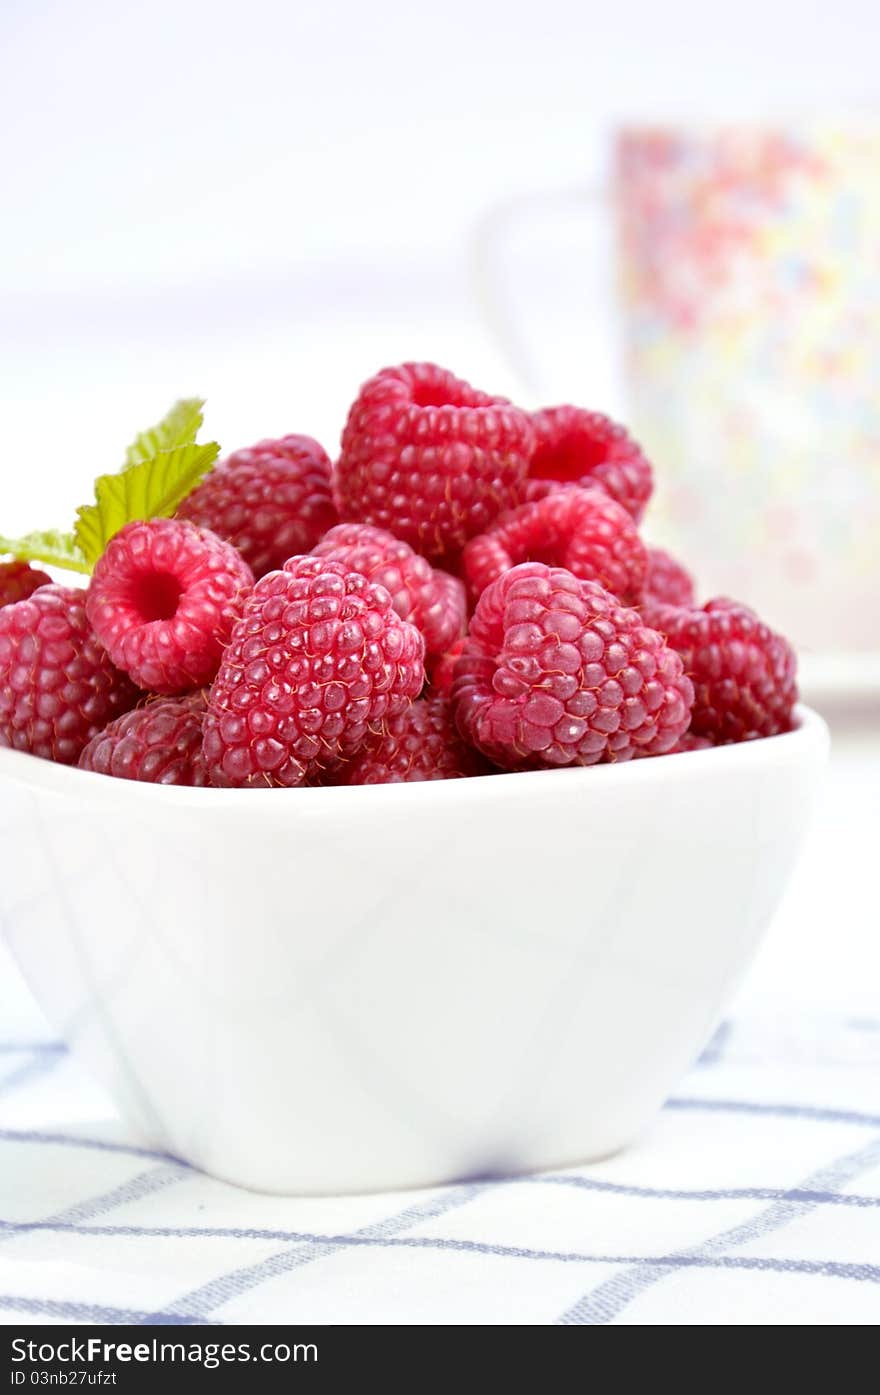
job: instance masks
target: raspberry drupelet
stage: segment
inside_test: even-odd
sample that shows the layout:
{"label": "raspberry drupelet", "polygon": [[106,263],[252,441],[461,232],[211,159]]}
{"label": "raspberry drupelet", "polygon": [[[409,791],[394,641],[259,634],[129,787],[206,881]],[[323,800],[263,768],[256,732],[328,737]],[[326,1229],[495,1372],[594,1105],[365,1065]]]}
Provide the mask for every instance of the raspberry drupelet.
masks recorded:
{"label": "raspberry drupelet", "polygon": [[539,498],[565,485],[599,486],[627,510],[636,522],[641,520],[653,489],[653,471],[641,449],[623,427],[602,414],[568,405],[546,408],[531,415],[536,434],[536,444],[531,458],[526,499]]}
{"label": "raspberry drupelet", "polygon": [[29,597],[0,609],[0,745],[66,764],[75,764],[87,743],[109,722],[133,706],[139,697],[136,689],[114,665],[96,637],[87,618],[83,591],[47,584]]}
{"label": "raspberry drupelet", "polygon": [[601,490],[577,488],[558,491],[506,513],[489,531],[467,543],[462,559],[463,569],[474,600],[493,581],[516,564],[532,560],[563,567],[581,579],[597,581],[627,606],[640,601],[647,567],[646,549],[628,512]]}
{"label": "raspberry drupelet", "polygon": [[257,583],[234,630],[209,696],[203,747],[211,783],[218,786],[292,786],[319,779],[321,770],[355,754],[384,724],[400,715],[418,695],[424,683],[424,641],[419,631],[396,614],[388,591],[335,559],[309,556],[290,559],[282,571],[271,573]]}
{"label": "raspberry drupelet", "polygon": [[123,715],[108,725],[91,740],[80,755],[79,768],[87,771],[140,782],[196,787],[205,786],[208,782],[202,754],[202,732],[205,703],[204,693],[198,693],[175,699],[158,699]]}
{"label": "raspberry drupelet", "polygon": [[432,781],[468,777],[489,772],[490,766],[480,754],[462,740],[455,725],[449,700],[446,696],[436,693],[417,701],[399,715],[388,720],[382,735],[370,739],[357,755],[340,770],[336,783],[352,785]]}
{"label": "raspberry drupelet", "polygon": [[86,599],[89,620],[111,657],[144,691],[171,696],[204,686],[212,680],[243,601],[253,584],[252,572],[236,549],[209,531],[177,518],[130,523],[112,538],[95,568]]}
{"label": "raspberry drupelet", "polygon": [[430,560],[445,565],[454,562],[468,538],[484,531],[502,511],[521,502],[535,434],[529,416],[505,399],[484,394],[434,364],[412,363],[382,370],[363,386],[347,417],[336,474],[336,488],[341,517],[385,527]]}
{"label": "raspberry drupelet", "polygon": [[790,730],[797,694],[795,653],[788,641],[773,631],[747,606],[724,598],[715,598],[699,609],[646,603],[641,609],[646,622],[662,633],[679,655],[693,682],[695,693],[691,733],[719,745],[779,734]]}
{"label": "raspberry drupelet", "polygon": [[15,603],[32,595],[38,588],[51,583],[51,578],[44,572],[23,561],[14,560],[0,564],[0,607]]}
{"label": "raspberry drupelet", "polygon": [[281,566],[289,557],[308,552],[338,519],[333,501],[330,460],[318,442],[308,436],[290,435],[274,440],[264,440],[251,447],[238,450],[217,465],[180,506],[177,516],[210,530],[236,547],[257,578]]}
{"label": "raspberry drupelet", "polygon": [[456,665],[452,698],[461,735],[499,765],[515,769],[627,760],[636,755],[657,755],[671,750],[689,725],[693,690],[676,652],[632,610],[625,608],[597,583],[576,578],[566,570],[531,561],[513,568],[484,590],[474,614],[462,654]]}
{"label": "raspberry drupelet", "polygon": [[384,529],[358,523],[347,523],[331,528],[311,553],[315,556],[335,558],[389,591],[395,609],[400,617],[413,623],[424,635],[428,655],[440,655],[462,636],[466,627],[467,607],[465,588],[460,579],[434,568],[405,542]]}

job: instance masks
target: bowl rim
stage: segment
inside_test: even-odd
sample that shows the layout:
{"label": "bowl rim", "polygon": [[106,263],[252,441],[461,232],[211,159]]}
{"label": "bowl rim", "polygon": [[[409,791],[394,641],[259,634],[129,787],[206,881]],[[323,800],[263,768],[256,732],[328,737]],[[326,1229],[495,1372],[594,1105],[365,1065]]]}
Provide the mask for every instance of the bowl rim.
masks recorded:
{"label": "bowl rim", "polygon": [[[499,772],[453,780],[372,785],[250,789],[189,788],[124,780],[60,764],[7,748],[0,748],[0,779],[90,804],[104,801],[206,811],[220,808],[266,814],[267,808],[279,813],[282,799],[287,810],[328,812],[346,797],[382,807],[389,801],[397,807],[420,806],[420,801],[469,801],[479,798],[527,796],[530,791],[546,794],[564,780],[599,792],[610,787],[633,790],[670,777],[666,756],[583,767],[565,767],[519,772]],[[816,711],[800,703],[794,709],[795,723],[790,731],[778,735],[679,754],[675,768],[678,777],[696,778],[797,762],[810,756],[825,757],[831,740],[827,724]]]}

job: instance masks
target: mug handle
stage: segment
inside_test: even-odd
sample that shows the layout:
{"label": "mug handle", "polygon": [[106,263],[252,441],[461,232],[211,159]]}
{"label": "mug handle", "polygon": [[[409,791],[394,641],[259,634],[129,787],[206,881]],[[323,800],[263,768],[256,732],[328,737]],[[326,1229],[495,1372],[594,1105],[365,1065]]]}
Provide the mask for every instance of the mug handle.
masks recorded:
{"label": "mug handle", "polygon": [[499,270],[504,261],[504,250],[512,232],[528,216],[558,209],[593,215],[601,205],[607,215],[611,204],[608,185],[598,183],[590,186],[573,185],[550,191],[514,195],[488,208],[476,225],[471,240],[471,276],[474,294],[485,325],[524,393],[537,401],[546,396],[545,376],[531,346],[539,337],[528,332],[517,304],[517,298],[512,289],[515,278],[505,278]]}

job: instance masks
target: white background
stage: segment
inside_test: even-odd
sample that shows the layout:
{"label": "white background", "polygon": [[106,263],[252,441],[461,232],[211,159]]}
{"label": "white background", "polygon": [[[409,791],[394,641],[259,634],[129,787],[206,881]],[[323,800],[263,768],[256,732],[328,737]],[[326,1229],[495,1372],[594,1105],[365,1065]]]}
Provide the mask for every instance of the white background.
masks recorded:
{"label": "white background", "polygon": [[[91,0],[7,0],[0,10],[0,401],[0,532],[67,524],[92,475],[115,467],[128,438],[183,393],[208,397],[208,428],[228,449],[284,430],[316,433],[331,451],[357,383],[385,362],[434,357],[491,390],[620,409],[604,241],[571,195],[601,185],[609,131],[620,119],[761,117],[876,109],[880,8],[871,0],[770,0],[585,3],[574,0],[354,4],[156,0],[140,5]],[[871,903],[879,768],[847,736],[809,854],[748,990],[754,995],[867,1010],[877,998],[878,955]],[[487,287],[475,264],[480,227],[508,200],[552,197],[498,244],[498,276],[533,347],[525,378],[508,359],[486,313]]]}

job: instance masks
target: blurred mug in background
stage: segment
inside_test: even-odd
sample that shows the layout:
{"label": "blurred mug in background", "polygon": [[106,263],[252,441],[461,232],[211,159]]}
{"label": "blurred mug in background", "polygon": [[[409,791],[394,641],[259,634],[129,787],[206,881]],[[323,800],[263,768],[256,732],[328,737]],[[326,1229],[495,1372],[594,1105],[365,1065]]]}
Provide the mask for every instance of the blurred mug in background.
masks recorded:
{"label": "blurred mug in background", "polygon": [[804,647],[821,653],[880,650],[880,129],[817,127],[807,129],[625,130],[617,137],[613,183],[625,325],[625,350],[633,429],[661,471],[655,521],[712,588],[749,600]]}
{"label": "blurred mug in background", "polygon": [[[880,126],[803,124],[782,127],[626,126],[614,136],[610,189],[602,194],[613,210],[627,422],[656,466],[658,488],[647,518],[650,535],[681,553],[696,574],[701,595],[727,593],[748,602],[848,683],[877,682],[880,662]],[[585,373],[582,403],[601,409]],[[504,213],[519,216],[542,195]]]}

